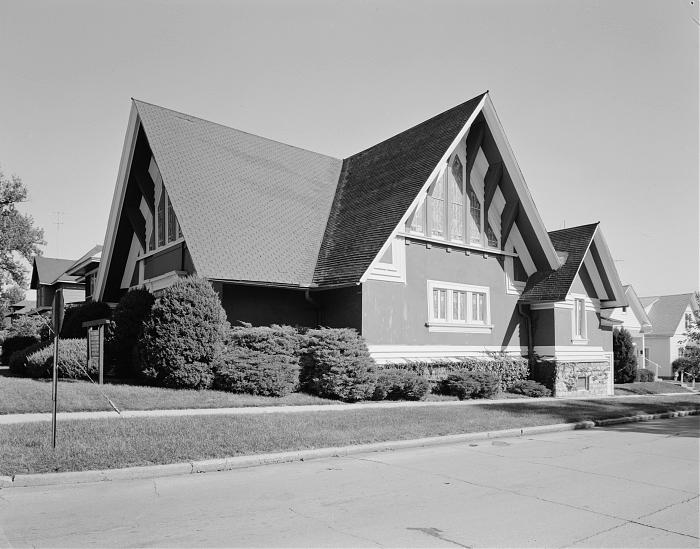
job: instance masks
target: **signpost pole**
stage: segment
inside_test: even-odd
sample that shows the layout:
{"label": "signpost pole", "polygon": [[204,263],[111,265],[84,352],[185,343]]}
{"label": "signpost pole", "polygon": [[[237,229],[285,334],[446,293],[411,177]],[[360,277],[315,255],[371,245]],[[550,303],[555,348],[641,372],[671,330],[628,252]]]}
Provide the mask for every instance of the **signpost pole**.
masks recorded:
{"label": "signpost pole", "polygon": [[53,402],[52,413],[52,445],[55,450],[56,444],[56,435],[57,427],[56,423],[57,411],[57,392],[58,370],[58,364],[59,336],[62,325],[64,313],[64,305],[62,289],[58,289],[54,295],[52,311],[52,323],[55,336],[54,343],[53,369],[52,386],[52,398]]}

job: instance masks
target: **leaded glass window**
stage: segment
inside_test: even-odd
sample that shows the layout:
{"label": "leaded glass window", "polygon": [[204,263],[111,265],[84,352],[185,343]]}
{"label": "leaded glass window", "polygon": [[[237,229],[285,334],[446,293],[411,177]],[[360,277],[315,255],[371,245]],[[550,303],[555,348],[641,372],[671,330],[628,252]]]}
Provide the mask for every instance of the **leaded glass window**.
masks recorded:
{"label": "leaded glass window", "polygon": [[160,195],[157,211],[157,221],[158,243],[159,247],[165,245],[165,210],[166,194],[164,188]]}
{"label": "leaded glass window", "polygon": [[430,193],[429,212],[431,224],[431,236],[438,238],[445,238],[445,176],[440,176],[434,183]]}
{"label": "leaded glass window", "polygon": [[465,291],[461,291],[453,290],[452,295],[452,302],[453,308],[452,321],[466,321],[466,297],[467,293]]}
{"label": "leaded glass window", "polygon": [[481,202],[472,188],[470,188],[468,193],[470,206],[469,224],[470,240],[473,243],[481,243]]}
{"label": "leaded glass window", "polygon": [[167,196],[168,226],[168,242],[174,242],[177,238],[177,220],[173,209],[171,200]]}
{"label": "leaded glass window", "polygon": [[426,213],[425,200],[418,205],[409,219],[407,224],[409,232],[414,233],[421,234],[425,234],[425,215]]}
{"label": "leaded glass window", "polygon": [[458,156],[455,156],[451,167],[450,188],[450,239],[458,241],[464,242],[464,202],[463,179],[463,166]]}
{"label": "leaded glass window", "polygon": [[483,323],[485,320],[485,304],[486,296],[484,293],[472,292],[472,303],[471,320],[474,322],[479,322]]}
{"label": "leaded glass window", "polygon": [[489,222],[490,221],[486,221],[486,227],[485,232],[487,239],[488,246],[498,248],[498,239],[496,235]]}
{"label": "leaded glass window", "polygon": [[433,290],[433,318],[439,320],[446,320],[447,317],[446,314],[447,290],[437,288]]}

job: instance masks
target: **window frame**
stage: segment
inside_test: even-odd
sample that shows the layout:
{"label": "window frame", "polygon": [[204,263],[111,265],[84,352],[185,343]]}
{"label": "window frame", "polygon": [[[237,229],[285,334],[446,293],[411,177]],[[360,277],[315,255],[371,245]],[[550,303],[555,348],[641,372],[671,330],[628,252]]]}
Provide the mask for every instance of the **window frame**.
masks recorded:
{"label": "window frame", "polygon": [[[427,280],[427,326],[430,332],[491,333],[493,326],[491,322],[490,288],[488,287],[433,280]],[[445,301],[445,318],[438,318],[433,307],[434,291],[444,290],[446,294]],[[473,305],[472,301],[475,294],[484,294],[483,311],[484,316],[483,321],[473,320]],[[455,298],[461,292],[465,293],[463,310],[464,320],[454,318]]]}
{"label": "window frame", "polygon": [[[588,344],[588,327],[587,310],[588,300],[585,296],[577,295],[572,296],[573,306],[571,312],[571,328],[572,326],[571,339],[572,343],[577,344]],[[578,316],[580,312],[583,316]],[[580,320],[584,320],[581,324]]]}

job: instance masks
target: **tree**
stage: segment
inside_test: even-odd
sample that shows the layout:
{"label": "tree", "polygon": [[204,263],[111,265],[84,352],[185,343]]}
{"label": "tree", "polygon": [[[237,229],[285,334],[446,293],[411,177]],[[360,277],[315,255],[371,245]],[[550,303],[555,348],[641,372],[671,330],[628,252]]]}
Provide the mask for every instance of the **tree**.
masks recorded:
{"label": "tree", "polygon": [[693,297],[697,306],[693,313],[693,318],[688,329],[684,334],[684,339],[679,341],[679,343],[684,344],[686,348],[700,347],[700,292],[695,292]]}
{"label": "tree", "polygon": [[635,381],[637,366],[637,360],[635,350],[630,333],[624,327],[619,330],[614,330],[613,335],[614,369],[614,379],[615,383],[627,383]]}
{"label": "tree", "polygon": [[25,299],[26,295],[25,291],[20,287],[15,285],[0,290],[0,330],[4,324],[5,315],[10,312],[10,305],[21,301]]}
{"label": "tree", "polygon": [[16,205],[25,201],[27,197],[27,190],[21,179],[14,175],[8,180],[0,170],[0,285],[12,281],[22,287],[26,282],[26,272],[20,257],[30,261],[32,256],[41,254],[40,246],[44,245],[43,230],[34,226],[34,221],[31,215],[21,213],[16,209]]}

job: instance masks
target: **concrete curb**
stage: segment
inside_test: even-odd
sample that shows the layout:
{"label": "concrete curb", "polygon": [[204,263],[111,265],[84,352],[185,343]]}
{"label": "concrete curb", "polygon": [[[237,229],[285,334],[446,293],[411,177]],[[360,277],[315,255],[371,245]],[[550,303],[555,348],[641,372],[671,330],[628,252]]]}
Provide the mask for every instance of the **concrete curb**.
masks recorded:
{"label": "concrete curb", "polygon": [[[58,412],[57,420],[114,419],[129,418],[198,416],[233,415],[249,415],[283,413],[298,413],[324,411],[329,412],[345,412],[370,409],[415,408],[441,406],[462,406],[537,403],[556,401],[648,398],[670,396],[686,396],[697,395],[697,393],[661,393],[650,395],[587,396],[573,397],[546,397],[527,399],[485,399],[446,401],[428,401],[370,402],[315,405],[243,407],[231,408],[203,408],[144,410],[122,410],[120,415],[114,411]],[[51,421],[51,413],[26,413],[24,414],[0,414],[0,425]]]}
{"label": "concrete curb", "polygon": [[0,476],[0,489],[7,488],[58,485],[151,478],[199,473],[223,471],[274,464],[350,455],[364,453],[443,445],[489,439],[521,437],[547,433],[593,428],[597,426],[603,426],[660,419],[682,417],[700,414],[700,409],[672,411],[662,413],[631,416],[573,423],[565,423],[490,431],[355,445],[221,458],[162,465],[142,466],[114,469],[71,472]]}

